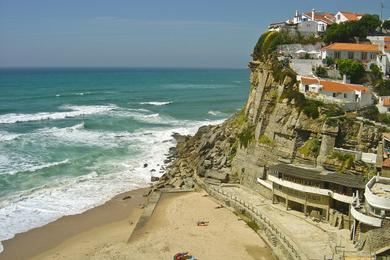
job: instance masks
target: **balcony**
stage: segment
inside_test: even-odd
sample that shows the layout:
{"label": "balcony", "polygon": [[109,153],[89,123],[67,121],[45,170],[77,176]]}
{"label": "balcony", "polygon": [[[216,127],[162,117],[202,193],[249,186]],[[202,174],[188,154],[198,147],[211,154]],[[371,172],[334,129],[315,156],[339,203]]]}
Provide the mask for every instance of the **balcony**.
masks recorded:
{"label": "balcony", "polygon": [[382,225],[382,219],[367,215],[359,211],[352,205],[351,206],[351,214],[354,218],[360,222],[364,223],[371,226],[377,227],[381,227]]}
{"label": "balcony", "polygon": [[273,182],[282,186],[290,188],[296,190],[309,193],[317,194],[325,196],[329,196],[338,201],[340,201],[346,203],[351,204],[353,200],[353,197],[337,193],[334,192],[328,189],[326,189],[299,184],[292,182],[280,179],[272,175],[268,175],[268,179]]}
{"label": "balcony", "polygon": [[387,198],[382,196],[378,196],[371,191],[375,184],[380,183],[388,185],[390,189],[390,179],[388,178],[381,177],[377,176],[378,177],[374,177],[366,184],[364,196],[368,204],[373,207],[379,209],[390,210],[390,199]]}

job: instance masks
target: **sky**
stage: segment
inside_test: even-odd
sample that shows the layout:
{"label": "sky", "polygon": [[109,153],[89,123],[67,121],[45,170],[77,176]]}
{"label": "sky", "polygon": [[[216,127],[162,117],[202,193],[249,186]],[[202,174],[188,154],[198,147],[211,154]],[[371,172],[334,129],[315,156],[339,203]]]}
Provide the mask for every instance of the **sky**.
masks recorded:
{"label": "sky", "polygon": [[[309,11],[313,8],[319,11],[336,12],[340,10],[364,13],[380,13],[380,0],[272,0],[268,1],[254,0],[0,0],[0,67],[129,67],[244,68],[249,60],[251,52],[258,38],[270,22],[286,20],[294,15],[295,10]],[[384,0],[384,18],[390,17],[390,0]]]}

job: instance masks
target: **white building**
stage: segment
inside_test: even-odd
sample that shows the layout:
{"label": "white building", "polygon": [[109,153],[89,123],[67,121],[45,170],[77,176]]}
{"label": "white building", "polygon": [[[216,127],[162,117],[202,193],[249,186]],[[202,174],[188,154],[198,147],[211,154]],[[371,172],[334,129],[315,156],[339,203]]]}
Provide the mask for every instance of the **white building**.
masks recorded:
{"label": "white building", "polygon": [[390,73],[390,37],[386,36],[368,36],[367,38],[372,42],[370,43],[377,45],[380,52],[377,56],[376,64],[380,67],[382,71],[385,75],[389,75]]}
{"label": "white building", "polygon": [[334,15],[330,13],[320,12],[316,12],[314,9],[310,12],[304,13],[296,12],[293,18],[283,22],[274,23],[269,25],[269,30],[279,31],[282,29],[291,30],[295,30],[305,35],[323,33],[329,25],[333,24],[335,21]]}
{"label": "white building", "polygon": [[378,45],[374,44],[367,44],[345,43],[333,43],[321,49],[322,53],[322,60],[328,57],[332,58],[336,60],[341,59],[353,59],[358,60],[365,64],[367,69],[368,69],[371,63],[377,63],[377,58],[380,53]]}
{"label": "white building", "polygon": [[334,23],[335,22],[335,18],[334,14],[326,12],[316,12],[315,8],[314,10],[313,8],[311,12],[303,13],[301,16],[303,21],[315,21],[317,24],[317,31],[320,32],[325,32],[328,26]]}
{"label": "white building", "polygon": [[379,112],[382,113],[390,113],[390,96],[380,96],[379,99],[377,106]]}
{"label": "white building", "polygon": [[340,11],[336,13],[335,18],[335,22],[338,24],[343,22],[352,21],[356,21],[360,20],[363,15],[363,14],[354,13],[350,12],[346,12]]}
{"label": "white building", "polygon": [[351,110],[374,104],[373,103],[373,98],[372,94],[367,87],[362,85],[345,83],[333,81],[323,80],[318,79],[309,77],[298,76],[298,80],[300,81],[299,87],[299,91],[309,98],[319,100],[325,102],[338,104],[346,110]]}

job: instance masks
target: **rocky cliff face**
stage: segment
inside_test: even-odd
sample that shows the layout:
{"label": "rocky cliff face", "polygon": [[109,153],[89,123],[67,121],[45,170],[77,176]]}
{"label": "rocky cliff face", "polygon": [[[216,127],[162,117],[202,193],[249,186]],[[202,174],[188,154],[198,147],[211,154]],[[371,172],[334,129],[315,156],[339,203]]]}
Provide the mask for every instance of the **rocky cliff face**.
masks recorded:
{"label": "rocky cliff face", "polygon": [[334,151],[334,147],[375,153],[383,130],[363,122],[351,119],[347,116],[330,117],[326,116],[326,111],[320,111],[320,116],[315,119],[309,117],[293,104],[296,101],[281,97],[288,88],[297,88],[293,78],[286,76],[280,80],[276,80],[274,76],[275,72],[271,63],[257,62],[252,62],[248,65],[251,71],[250,78],[250,93],[247,101],[241,112],[234,115],[222,124],[215,126],[207,126],[200,128],[196,135],[191,137],[181,137],[176,148],[176,157],[170,164],[165,175],[155,184],[155,188],[192,188],[197,185],[195,179],[201,178],[206,182],[217,184],[223,182],[239,182],[253,188],[256,178],[261,177],[267,166],[280,162],[292,162],[317,166],[321,166],[342,171],[371,175],[375,174],[375,169],[371,166],[355,161],[350,154],[342,154]]}

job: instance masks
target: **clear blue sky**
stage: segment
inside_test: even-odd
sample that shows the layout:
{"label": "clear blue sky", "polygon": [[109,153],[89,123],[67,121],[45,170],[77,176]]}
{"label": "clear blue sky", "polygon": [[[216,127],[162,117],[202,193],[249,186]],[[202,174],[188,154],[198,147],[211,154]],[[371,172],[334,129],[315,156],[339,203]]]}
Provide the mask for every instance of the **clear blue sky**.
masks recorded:
{"label": "clear blue sky", "polygon": [[[313,8],[317,10],[335,12],[339,10],[367,13],[380,13],[379,0],[271,0],[267,1],[255,0],[0,0],[0,67],[102,66],[149,67],[244,67],[249,59],[249,55],[258,37],[270,22],[285,20],[293,15],[296,10],[307,11]],[[384,9],[385,18],[390,17],[390,9]],[[390,0],[383,0],[384,4],[390,8]]]}

